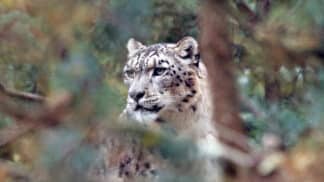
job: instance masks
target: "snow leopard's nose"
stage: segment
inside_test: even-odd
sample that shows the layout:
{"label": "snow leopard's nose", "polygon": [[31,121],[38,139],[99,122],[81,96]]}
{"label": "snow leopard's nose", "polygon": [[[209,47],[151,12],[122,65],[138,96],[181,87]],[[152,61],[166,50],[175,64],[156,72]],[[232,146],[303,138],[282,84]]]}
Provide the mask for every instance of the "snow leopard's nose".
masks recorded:
{"label": "snow leopard's nose", "polygon": [[145,93],[144,91],[133,91],[129,93],[129,95],[133,100],[137,102],[142,98],[144,97]]}

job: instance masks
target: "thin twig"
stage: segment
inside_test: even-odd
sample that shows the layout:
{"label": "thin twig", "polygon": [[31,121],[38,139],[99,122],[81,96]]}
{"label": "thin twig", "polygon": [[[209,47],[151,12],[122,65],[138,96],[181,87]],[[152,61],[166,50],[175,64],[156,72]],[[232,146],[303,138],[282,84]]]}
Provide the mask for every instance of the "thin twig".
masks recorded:
{"label": "thin twig", "polygon": [[9,89],[5,87],[0,83],[0,92],[2,92],[2,94],[7,95],[9,97],[15,98],[28,101],[39,102],[44,102],[45,98],[42,96],[26,92],[18,91],[17,91],[13,89]]}
{"label": "thin twig", "polygon": [[263,119],[264,119],[266,118],[266,114],[261,110],[252,102],[247,98],[241,95],[240,94],[239,99],[240,101],[243,106],[247,108],[250,112],[258,118]]}
{"label": "thin twig", "polygon": [[216,125],[217,130],[223,139],[232,144],[233,144],[241,149],[243,149],[243,151],[250,152],[251,152],[251,148],[246,144],[246,136],[240,133],[235,130],[225,126],[224,124],[218,123],[216,121],[215,127]]}
{"label": "thin twig", "polygon": [[243,1],[241,0],[236,0],[235,3],[235,4],[237,8],[241,13],[241,14],[246,15],[247,15],[251,23],[255,23],[259,18],[257,14]]}

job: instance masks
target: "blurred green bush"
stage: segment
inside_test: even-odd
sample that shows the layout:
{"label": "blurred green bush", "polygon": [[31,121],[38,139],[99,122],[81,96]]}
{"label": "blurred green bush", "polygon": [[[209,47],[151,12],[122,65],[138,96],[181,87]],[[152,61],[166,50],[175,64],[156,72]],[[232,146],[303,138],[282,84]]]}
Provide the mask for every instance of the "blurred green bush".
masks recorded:
{"label": "blurred green bush", "polygon": [[[26,136],[28,142],[22,145],[19,140],[0,149],[0,157],[33,166],[35,157],[37,162],[53,163],[48,159],[59,160],[63,156],[55,150],[61,141],[71,138],[72,143],[82,143],[82,138],[88,135],[89,124],[99,122],[113,122],[124,106],[127,89],[122,84],[121,71],[126,59],[125,43],[131,36],[148,44],[158,42],[174,42],[187,35],[198,37],[199,32],[197,14],[200,2],[195,0],[139,0],[135,1],[121,0],[96,0],[92,1],[62,0],[53,1],[31,0],[2,0],[0,4],[0,82],[10,88],[48,96],[56,95],[67,91],[77,96],[73,104],[73,111],[63,124],[49,130],[54,135],[43,137],[44,133],[35,132],[30,136]],[[278,1],[269,1],[269,4],[261,4],[267,1],[248,0],[234,1],[228,1],[229,9],[228,15],[231,25],[230,30],[232,38],[234,68],[240,95],[244,100],[241,105],[241,115],[245,122],[247,131],[253,144],[259,145],[264,133],[273,133],[280,136],[285,146],[294,145],[303,134],[310,129],[319,129],[323,127],[324,109],[324,71],[323,67],[324,51],[324,27],[323,0],[304,1],[300,0]],[[0,130],[15,123],[1,113],[0,118]],[[81,156],[94,152],[84,148],[77,157],[85,159],[75,161],[87,163],[88,159]],[[38,142],[44,149],[28,154],[21,152],[26,149],[35,148]],[[68,141],[61,145],[70,145]],[[34,136],[39,136],[36,141]]]}

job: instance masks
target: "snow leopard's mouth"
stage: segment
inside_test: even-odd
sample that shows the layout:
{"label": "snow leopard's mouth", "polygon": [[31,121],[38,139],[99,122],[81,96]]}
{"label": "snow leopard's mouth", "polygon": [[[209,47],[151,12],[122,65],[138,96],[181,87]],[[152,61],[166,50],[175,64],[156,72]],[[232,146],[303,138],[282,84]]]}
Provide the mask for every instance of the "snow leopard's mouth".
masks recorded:
{"label": "snow leopard's mouth", "polygon": [[143,111],[156,113],[160,111],[164,106],[155,105],[149,108],[145,107],[141,105],[137,104],[134,110],[135,111]]}

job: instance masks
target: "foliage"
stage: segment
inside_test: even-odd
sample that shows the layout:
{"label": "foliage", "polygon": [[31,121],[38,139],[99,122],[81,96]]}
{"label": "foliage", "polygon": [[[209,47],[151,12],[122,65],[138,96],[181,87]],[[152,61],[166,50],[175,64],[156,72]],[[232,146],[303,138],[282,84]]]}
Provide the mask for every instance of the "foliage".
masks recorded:
{"label": "foliage", "polygon": [[[1,0],[0,5],[0,83],[14,89],[48,96],[54,103],[66,93],[73,94],[72,108],[61,123],[51,123],[43,131],[32,130],[26,135],[0,148],[0,158],[38,170],[50,176],[59,174],[62,161],[71,153],[76,154],[68,160],[73,168],[70,175],[61,174],[57,179],[63,181],[69,181],[71,177],[82,172],[94,158],[98,152],[96,146],[90,142],[95,134],[92,127],[103,124],[104,126],[115,127],[115,122],[125,103],[126,91],[121,79],[121,70],[126,59],[125,44],[131,36],[146,43],[165,42],[174,42],[186,35],[199,37],[197,14],[200,3],[195,0],[139,0],[135,1],[119,0],[97,0],[93,1],[77,0],[53,1],[31,0]],[[228,15],[232,39],[234,70],[241,99],[241,114],[252,144],[260,147],[265,133],[273,133],[279,136],[285,148],[295,146],[308,130],[319,130],[323,127],[324,109],[324,70],[323,66],[324,44],[323,30],[324,26],[323,0],[301,1],[273,1],[268,5],[256,0],[228,1]],[[190,151],[187,147],[187,143],[174,143],[170,138],[164,139],[162,135],[158,135],[163,142],[158,143],[165,155],[179,156],[178,151]],[[15,121],[1,113],[0,118],[0,130],[9,126],[15,126]],[[173,174],[167,174],[166,181],[174,181]],[[5,177],[0,164],[0,181]],[[31,104],[30,111],[39,109]],[[144,143],[150,140],[141,135]],[[141,130],[136,133],[151,134]],[[164,146],[179,146],[175,148]],[[239,8],[244,4],[246,8]]]}
{"label": "foliage", "polygon": [[[254,30],[248,29],[241,29],[237,26],[244,26],[245,20],[238,20],[238,24],[233,26],[237,32],[234,36],[234,42],[242,46],[244,50],[236,59],[239,67],[238,76],[238,80],[242,93],[248,97],[252,98],[254,102],[266,116],[263,118],[256,118],[250,115],[246,117],[249,124],[254,125],[255,129],[275,133],[282,137],[284,143],[288,145],[295,143],[299,136],[306,128],[313,127],[314,120],[309,120],[309,107],[318,104],[315,98],[320,96],[313,92],[319,93],[322,89],[321,82],[318,80],[323,71],[321,51],[323,51],[322,40],[319,36],[321,29],[322,22],[320,20],[322,16],[322,12],[316,8],[309,8],[315,6],[321,6],[322,1],[288,1],[285,3],[273,3],[270,11],[265,17],[259,17],[259,22],[252,26]],[[319,117],[316,123],[322,122]],[[232,10],[236,13],[237,9]],[[249,4],[255,4],[255,1]],[[323,112],[318,110],[319,114]]]}

